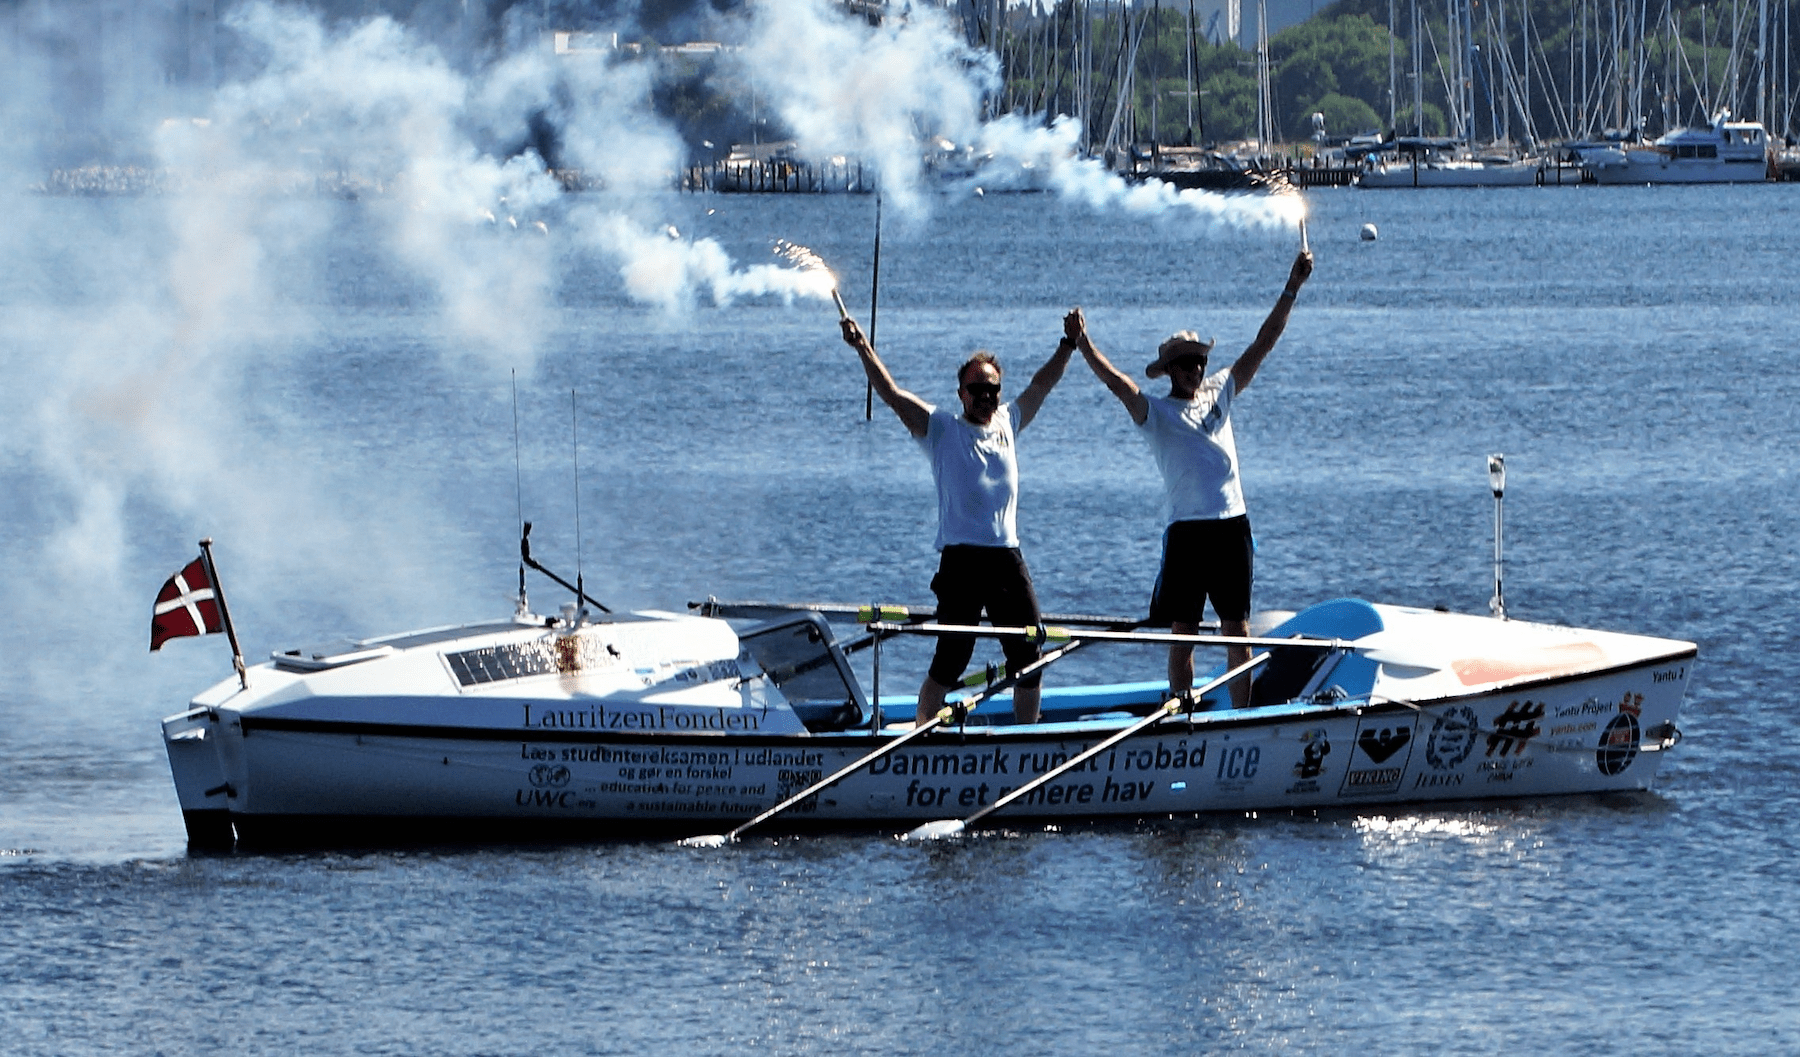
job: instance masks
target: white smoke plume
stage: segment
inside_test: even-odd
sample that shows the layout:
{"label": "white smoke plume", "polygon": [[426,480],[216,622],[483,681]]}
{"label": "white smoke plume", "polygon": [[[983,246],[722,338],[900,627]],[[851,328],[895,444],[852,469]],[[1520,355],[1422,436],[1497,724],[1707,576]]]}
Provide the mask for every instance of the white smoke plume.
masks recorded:
{"label": "white smoke plume", "polygon": [[1076,147],[1080,131],[1075,119],[1060,117],[1048,127],[1009,114],[984,125],[979,143],[985,155],[982,168],[964,182],[999,189],[1029,183],[1054,192],[1061,199],[1100,211],[1115,210],[1137,216],[1175,216],[1241,228],[1284,230],[1293,229],[1305,214],[1304,201],[1299,194],[1228,195],[1193,189],[1180,189],[1157,179],[1134,184],[1107,170],[1098,159],[1079,157]]}
{"label": "white smoke plume", "polygon": [[[14,383],[0,389],[0,438],[18,520],[0,526],[31,538],[7,543],[16,566],[46,570],[0,587],[0,603],[19,613],[66,611],[70,599],[135,604],[145,586],[132,580],[147,523],[160,536],[218,535],[269,595],[297,573],[355,585],[358,573],[383,572],[339,601],[346,610],[381,610],[404,590],[416,610],[447,612],[460,587],[420,576],[422,541],[444,538],[435,497],[383,491],[384,518],[370,519],[363,461],[295,447],[328,443],[288,420],[262,384],[325,333],[317,288],[331,280],[335,225],[360,224],[392,281],[421,291],[428,355],[489,370],[531,369],[542,339],[560,326],[559,288],[571,259],[606,261],[626,296],[677,323],[691,307],[757,298],[828,300],[830,274],[770,260],[738,262],[715,240],[672,235],[663,195],[685,156],[678,134],[654,115],[655,63],[551,56],[541,42],[460,68],[408,28],[383,17],[333,25],[308,10],[255,1],[230,8],[226,29],[238,58],[217,89],[203,94],[108,98],[100,127],[145,146],[155,194],[116,202],[26,194],[51,166],[41,148],[69,140],[57,122],[70,102],[47,84],[56,53],[87,31],[50,0],[25,0],[0,80],[0,110],[13,134],[0,143],[1,196],[13,221],[0,231],[10,309],[0,321],[0,350]],[[889,204],[927,216],[938,186],[924,156],[947,142],[983,156],[977,179],[998,187],[1006,170],[1029,171],[1065,201],[1091,209],[1184,214],[1223,224],[1275,227],[1290,222],[1292,203],[1133,186],[1074,154],[1071,126],[982,120],[983,96],[996,85],[991,57],[968,49],[944,12],[928,4],[873,27],[825,0],[767,0],[748,9],[744,47],[725,60],[796,135],[806,156],[852,155],[878,171]],[[567,196],[538,154],[509,145],[535,112],[557,127],[564,156],[602,190]],[[142,634],[136,618],[119,625],[128,642]]]}
{"label": "white smoke plume", "polygon": [[963,143],[979,133],[983,94],[998,87],[998,71],[992,53],[968,49],[944,10],[924,3],[909,6],[906,14],[873,27],[830,0],[777,0],[752,7],[748,39],[736,58],[750,84],[765,96],[795,137],[801,153],[814,159],[847,153],[878,169],[884,192],[901,211],[918,212],[928,208],[924,152],[937,139]]}
{"label": "white smoke plume", "polygon": [[1176,189],[1159,181],[1131,183],[1075,150],[1080,125],[1063,116],[1045,124],[1042,115],[983,118],[984,98],[999,87],[1000,74],[992,52],[969,48],[946,10],[929,4],[906,5],[874,27],[831,0],[770,0],[752,7],[748,39],[735,58],[745,78],[763,94],[793,132],[800,155],[816,160],[845,154],[876,166],[885,196],[904,214],[928,213],[935,191],[1038,190],[1095,210],[1115,210],[1136,215],[1169,215],[1235,227],[1292,229],[1304,213],[1297,196],[1261,197]]}

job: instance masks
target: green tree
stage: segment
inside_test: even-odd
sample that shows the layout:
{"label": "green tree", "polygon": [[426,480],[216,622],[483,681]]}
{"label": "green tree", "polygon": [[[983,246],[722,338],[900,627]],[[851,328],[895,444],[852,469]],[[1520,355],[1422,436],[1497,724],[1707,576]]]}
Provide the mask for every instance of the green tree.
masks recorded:
{"label": "green tree", "polygon": [[1204,140],[1212,142],[1249,138],[1255,134],[1257,109],[1257,89],[1255,80],[1233,70],[1218,72],[1201,83],[1198,101],[1204,118]]}
{"label": "green tree", "polygon": [[1362,100],[1331,92],[1321,98],[1304,104],[1301,111],[1289,125],[1289,136],[1296,141],[1309,140],[1313,134],[1311,116],[1314,112],[1323,114],[1327,136],[1342,137],[1381,129],[1381,119],[1370,105]]}
{"label": "green tree", "polygon": [[[1386,111],[1390,43],[1387,29],[1364,14],[1343,14],[1330,17],[1317,17],[1278,33],[1271,41],[1272,85],[1279,128],[1299,129],[1304,120],[1305,136],[1311,136],[1310,116],[1328,96],[1360,101],[1370,116]],[[1359,113],[1356,121],[1364,128],[1381,124],[1379,117],[1365,118]],[[1395,41],[1396,60],[1405,54],[1403,47]]]}

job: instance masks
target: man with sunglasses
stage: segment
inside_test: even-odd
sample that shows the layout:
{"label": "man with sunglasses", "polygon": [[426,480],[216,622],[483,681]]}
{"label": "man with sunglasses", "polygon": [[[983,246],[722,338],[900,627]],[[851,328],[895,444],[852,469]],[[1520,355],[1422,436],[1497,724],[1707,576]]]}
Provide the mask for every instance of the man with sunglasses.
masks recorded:
{"label": "man with sunglasses", "polygon": [[[957,370],[961,416],[933,406],[898,386],[855,320],[842,320],[843,338],[858,354],[873,390],[895,413],[930,458],[938,496],[937,549],[941,552],[940,567],[931,585],[939,600],[937,621],[944,624],[976,625],[984,611],[996,626],[1028,626],[1040,623],[1039,608],[1028,569],[1020,552],[1016,524],[1018,477],[1015,438],[1031,421],[1063,373],[1076,344],[1072,313],[1055,352],[1011,405],[1000,402],[1002,371],[992,354],[979,350]],[[939,636],[935,655],[918,695],[917,722],[924,723],[943,709],[946,695],[959,681],[975,649],[972,636]],[[1024,724],[1038,721],[1041,678],[1035,673],[1020,680],[1013,692],[1015,720]],[[1038,647],[1019,637],[1002,640],[1009,670],[1018,671],[1038,656]]]}
{"label": "man with sunglasses", "polygon": [[[1281,336],[1298,293],[1313,271],[1312,253],[1302,250],[1292,265],[1287,284],[1252,343],[1230,368],[1208,375],[1206,367],[1213,340],[1202,341],[1194,331],[1180,331],[1163,342],[1145,372],[1151,379],[1167,375],[1171,387],[1166,397],[1147,397],[1132,379],[1112,365],[1090,340],[1078,308],[1073,314],[1078,344],[1090,368],[1124,405],[1149,444],[1164,481],[1166,520],[1162,563],[1151,600],[1150,624],[1169,624],[1173,633],[1196,635],[1209,597],[1226,636],[1248,636],[1254,546],[1240,482],[1230,415],[1236,396],[1247,388]],[[1171,694],[1184,695],[1193,688],[1193,647],[1172,645],[1168,666]],[[1250,705],[1250,680],[1241,677],[1229,687],[1234,707]],[[1251,659],[1249,647],[1228,647],[1228,663],[1234,667]]]}

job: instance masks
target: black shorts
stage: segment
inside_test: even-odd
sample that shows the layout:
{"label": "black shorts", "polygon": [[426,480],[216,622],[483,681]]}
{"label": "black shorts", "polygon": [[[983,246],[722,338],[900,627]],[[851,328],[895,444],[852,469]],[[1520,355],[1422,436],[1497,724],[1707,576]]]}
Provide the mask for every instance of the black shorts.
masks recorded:
{"label": "black shorts", "polygon": [[1210,599],[1219,620],[1246,620],[1249,616],[1255,547],[1247,514],[1228,519],[1177,521],[1168,526],[1164,537],[1162,565],[1152,595],[1149,623],[1156,626],[1178,623],[1201,624],[1206,603]]}
{"label": "black shorts", "polygon": [[[1039,608],[1029,571],[1019,549],[968,545],[950,545],[943,548],[939,569],[930,586],[938,598],[937,621],[942,624],[974,625],[979,622],[984,610],[994,626],[1031,626],[1040,622]],[[975,637],[967,635],[940,635],[929,671],[930,678],[943,687],[956,685],[974,652]],[[1016,637],[1001,640],[1010,671],[1017,671],[1039,657],[1039,646]],[[1036,672],[1020,681],[1019,686],[1034,687],[1042,681]]]}

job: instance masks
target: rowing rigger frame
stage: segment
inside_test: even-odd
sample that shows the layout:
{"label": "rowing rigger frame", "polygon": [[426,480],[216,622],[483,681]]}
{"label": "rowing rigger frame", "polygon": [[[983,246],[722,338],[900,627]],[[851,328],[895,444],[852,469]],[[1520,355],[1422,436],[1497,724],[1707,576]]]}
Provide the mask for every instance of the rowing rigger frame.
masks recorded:
{"label": "rowing rigger frame", "polygon": [[[1348,649],[1348,641],[1333,639],[1177,634],[1118,629],[1118,623],[1134,626],[1136,622],[1111,618],[1086,618],[1094,623],[1104,622],[1113,626],[1086,630],[1042,623],[1028,627],[895,622],[912,618],[906,607],[873,605],[853,608],[869,633],[873,664],[870,734],[878,736],[884,727],[880,702],[880,644],[884,636],[953,634],[1062,644],[1050,652],[995,682],[989,666],[989,685],[976,694],[946,704],[935,716],[892,738],[878,748],[794,794],[725,834],[690,837],[680,843],[693,847],[715,847],[738,841],[745,832],[778,816],[927,733],[945,726],[961,725],[980,704],[1091,642],[1110,641],[1176,645]],[[931,823],[914,831],[913,837],[934,837],[957,833],[1101,751],[1176,715],[1191,715],[1203,694],[1245,676],[1270,658],[1264,652],[1205,683],[1197,692],[1169,696],[1156,710],[1096,746],[966,820],[954,823]],[[760,607],[790,611],[823,611],[824,606],[774,605],[761,603]],[[705,611],[706,615],[722,615],[727,604],[708,601]],[[975,685],[965,678],[963,687]]]}

